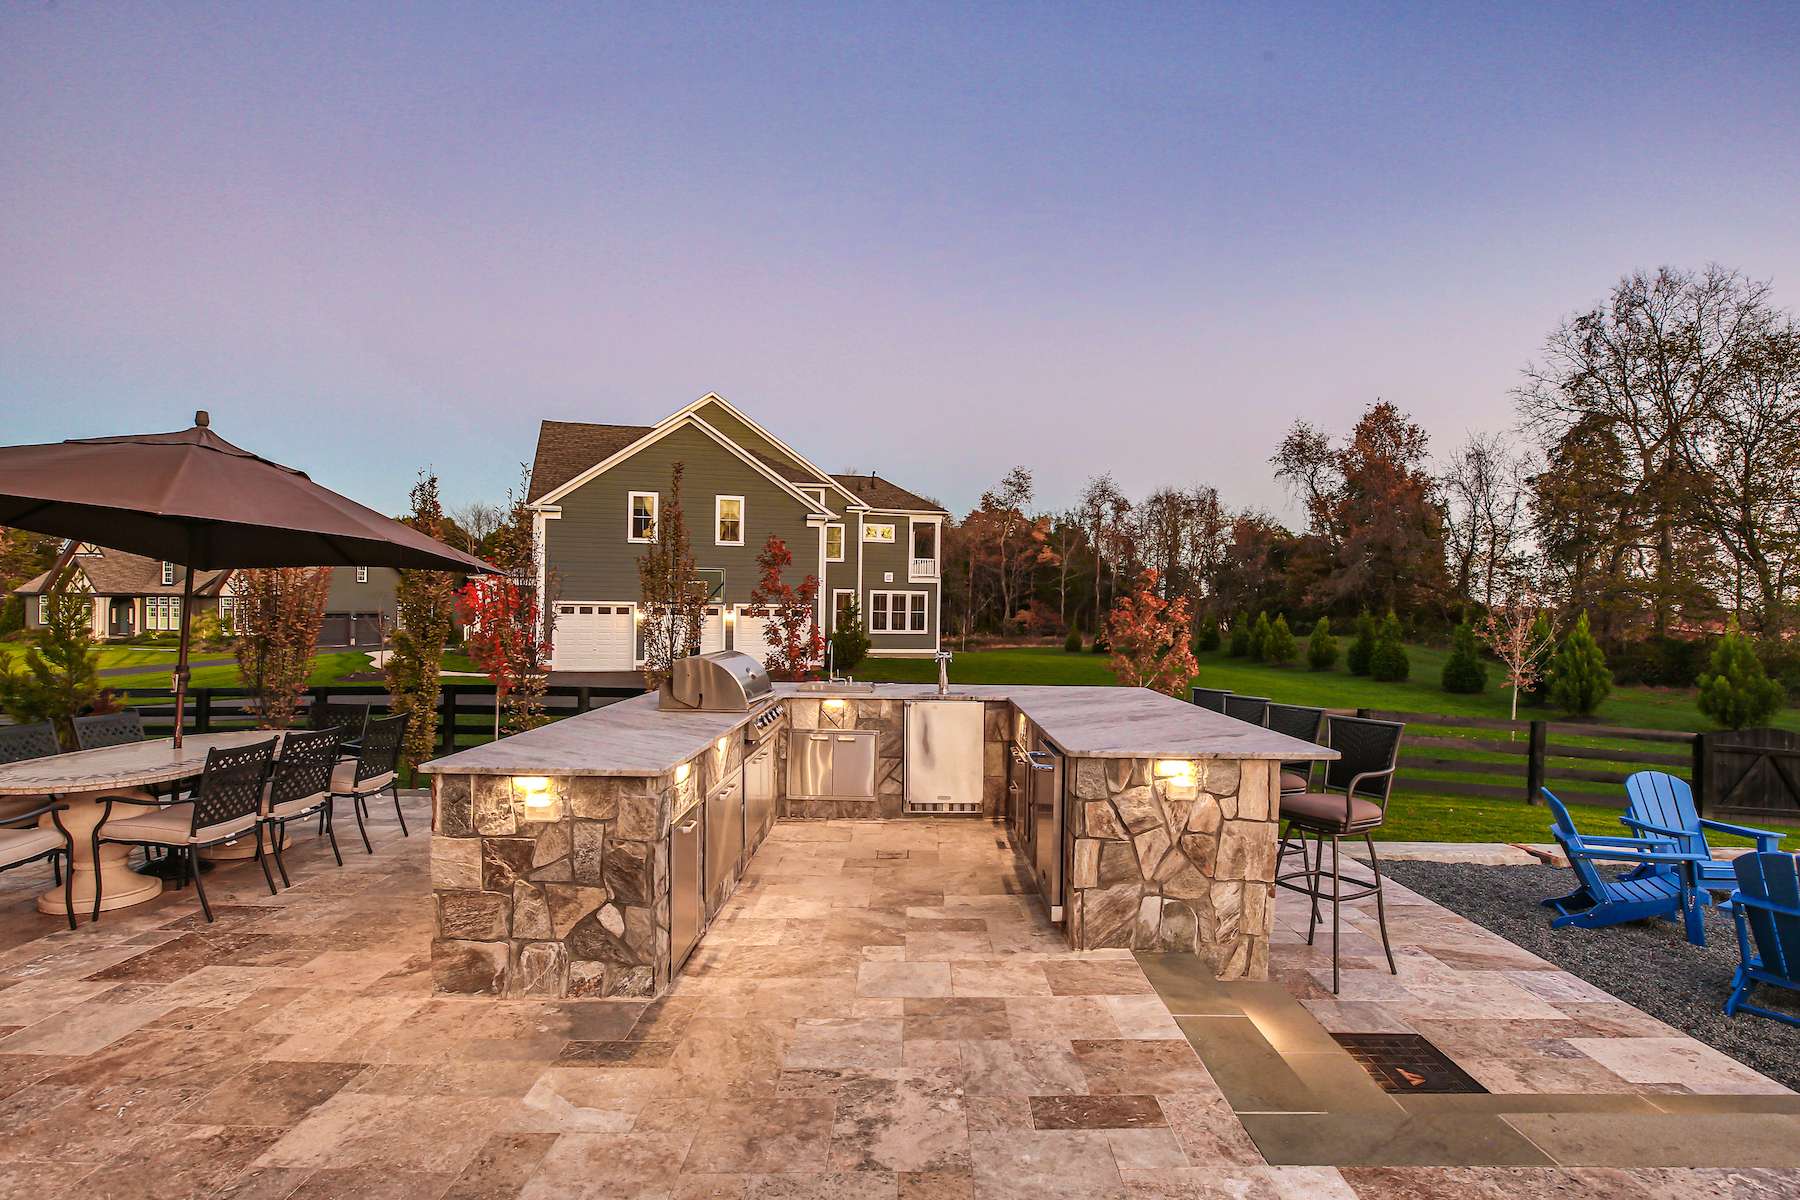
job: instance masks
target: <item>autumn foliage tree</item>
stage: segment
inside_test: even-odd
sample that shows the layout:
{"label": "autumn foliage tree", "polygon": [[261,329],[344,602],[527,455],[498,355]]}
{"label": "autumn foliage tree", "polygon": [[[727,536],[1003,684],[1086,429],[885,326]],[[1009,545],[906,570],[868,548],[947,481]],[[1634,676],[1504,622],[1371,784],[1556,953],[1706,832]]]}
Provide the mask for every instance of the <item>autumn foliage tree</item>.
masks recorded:
{"label": "autumn foliage tree", "polygon": [[1106,635],[1111,651],[1111,669],[1122,684],[1149,688],[1170,695],[1179,695],[1198,670],[1191,646],[1189,605],[1185,595],[1168,601],[1159,594],[1155,570],[1145,572],[1137,589],[1116,599],[1106,625]]}
{"label": "autumn foliage tree", "polygon": [[699,651],[705,597],[699,586],[681,499],[684,464],[677,461],[672,467],[669,495],[657,514],[654,543],[637,561],[641,595],[640,616],[644,655],[643,672],[647,689],[656,689],[667,676],[674,661]]}
{"label": "autumn foliage tree", "polygon": [[312,657],[323,620],[331,576],[330,568],[318,567],[244,569],[236,573],[233,581],[237,632],[235,654],[243,680],[252,693],[254,711],[264,728],[288,728],[310,677]]}
{"label": "autumn foliage tree", "polygon": [[1481,638],[1505,667],[1505,682],[1511,689],[1511,719],[1516,721],[1519,697],[1523,693],[1529,695],[1542,679],[1545,662],[1554,648],[1555,641],[1550,623],[1542,613],[1537,596],[1527,593],[1514,598],[1510,603],[1493,607],[1484,616],[1479,630]]}
{"label": "autumn foliage tree", "polygon": [[750,606],[745,613],[746,619],[761,619],[764,624],[764,639],[769,648],[767,665],[773,677],[788,680],[803,680],[815,672],[824,654],[824,640],[818,624],[816,601],[820,584],[816,576],[808,574],[797,587],[786,583],[782,573],[793,564],[793,556],[781,537],[772,534],[756,559],[761,575],[750,597]]}
{"label": "autumn foliage tree", "polygon": [[[462,590],[461,601],[465,618],[471,628],[466,649],[496,684],[496,732],[519,733],[548,722],[544,702],[552,651],[552,628],[547,616],[549,599],[539,593],[536,571],[539,555],[533,518],[523,487],[509,496],[509,508],[502,526],[491,536],[490,560],[503,573],[472,577]],[[546,590],[553,585],[546,577]]]}
{"label": "autumn foliage tree", "polygon": [[[456,613],[457,592],[455,576],[445,571],[399,570],[395,600],[396,623],[384,669],[394,712],[409,716],[401,755],[408,766],[416,767],[432,755],[436,742],[442,659]],[[405,523],[434,539],[443,540],[447,529],[436,475],[422,472],[411,492],[411,509]]]}

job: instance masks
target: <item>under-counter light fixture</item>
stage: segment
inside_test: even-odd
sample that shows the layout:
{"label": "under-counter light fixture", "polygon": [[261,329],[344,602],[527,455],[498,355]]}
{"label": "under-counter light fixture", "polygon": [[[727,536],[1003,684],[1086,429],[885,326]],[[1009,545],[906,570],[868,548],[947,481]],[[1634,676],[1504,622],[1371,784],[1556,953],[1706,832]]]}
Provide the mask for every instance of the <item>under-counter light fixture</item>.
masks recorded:
{"label": "under-counter light fixture", "polygon": [[531,820],[555,820],[556,798],[551,789],[551,780],[541,776],[524,776],[512,778],[513,788],[521,803],[524,818]]}
{"label": "under-counter light fixture", "polygon": [[728,738],[721,736],[715,743],[715,749],[718,753],[723,754],[727,751],[728,743]]}
{"label": "under-counter light fixture", "polygon": [[688,779],[691,771],[691,765],[685,762],[676,767],[675,773],[675,779],[677,784],[685,783]]}
{"label": "under-counter light fixture", "polygon": [[1197,764],[1189,760],[1173,760],[1165,759],[1156,761],[1154,765],[1154,773],[1157,778],[1175,786],[1190,786],[1195,783],[1197,776]]}
{"label": "under-counter light fixture", "polygon": [[845,701],[840,698],[828,698],[823,701],[823,707],[834,710],[841,710],[845,705]]}

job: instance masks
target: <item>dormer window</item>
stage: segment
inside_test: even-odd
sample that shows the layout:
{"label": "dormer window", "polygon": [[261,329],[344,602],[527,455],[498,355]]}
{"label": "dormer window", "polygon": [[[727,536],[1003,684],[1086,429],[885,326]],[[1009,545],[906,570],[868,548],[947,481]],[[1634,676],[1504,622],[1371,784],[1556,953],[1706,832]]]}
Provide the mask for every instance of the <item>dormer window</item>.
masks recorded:
{"label": "dormer window", "polygon": [[369,568],[365,566],[359,566],[354,569],[356,573],[355,577],[357,584],[367,584],[369,581]]}
{"label": "dormer window", "polygon": [[176,567],[172,562],[165,561],[161,565],[161,582],[163,586],[174,586]]}

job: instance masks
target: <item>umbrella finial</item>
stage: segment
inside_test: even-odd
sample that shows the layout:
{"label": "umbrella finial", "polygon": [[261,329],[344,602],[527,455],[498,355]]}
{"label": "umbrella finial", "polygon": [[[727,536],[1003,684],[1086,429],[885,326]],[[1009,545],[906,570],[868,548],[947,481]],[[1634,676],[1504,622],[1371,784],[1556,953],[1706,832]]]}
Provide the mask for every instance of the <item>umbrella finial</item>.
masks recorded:
{"label": "umbrella finial", "polygon": [[209,415],[206,410],[198,410],[195,414],[194,423],[196,427],[205,428],[210,426]]}

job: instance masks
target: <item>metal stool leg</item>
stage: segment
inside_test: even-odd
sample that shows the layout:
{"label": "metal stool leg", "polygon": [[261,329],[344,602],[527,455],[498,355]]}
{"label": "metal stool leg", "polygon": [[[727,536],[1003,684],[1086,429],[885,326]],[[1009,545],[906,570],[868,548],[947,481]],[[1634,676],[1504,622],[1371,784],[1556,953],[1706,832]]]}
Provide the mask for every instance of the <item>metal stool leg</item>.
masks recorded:
{"label": "metal stool leg", "polygon": [[1333,993],[1338,994],[1340,986],[1339,947],[1340,923],[1340,897],[1339,838],[1332,834],[1333,880],[1332,907]]}
{"label": "metal stool leg", "polygon": [[1391,948],[1385,922],[1385,911],[1380,866],[1370,834],[1365,832],[1364,838],[1370,857],[1378,916],[1378,923],[1385,953],[1390,966],[1390,973],[1397,975],[1397,967]]}

